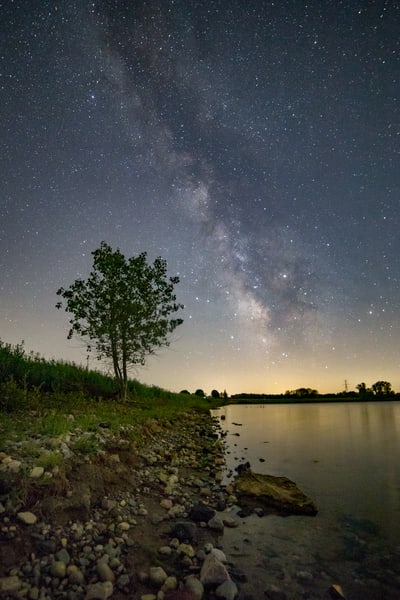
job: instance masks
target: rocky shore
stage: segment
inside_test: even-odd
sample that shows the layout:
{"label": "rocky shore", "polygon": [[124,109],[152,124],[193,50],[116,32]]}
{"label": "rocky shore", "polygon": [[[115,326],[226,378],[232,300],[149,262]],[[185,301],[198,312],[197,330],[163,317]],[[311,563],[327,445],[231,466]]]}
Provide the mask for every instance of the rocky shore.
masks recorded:
{"label": "rocky shore", "polygon": [[[243,576],[234,565],[228,564],[225,555],[218,546],[225,527],[237,527],[238,522],[227,516],[223,519],[217,514],[236,502],[233,490],[222,485],[223,445],[218,435],[218,424],[207,413],[184,413],[174,422],[159,422],[153,419],[140,426],[122,427],[118,433],[112,432],[107,423],[99,423],[97,429],[89,433],[75,429],[72,416],[70,432],[64,436],[32,438],[0,448],[0,597],[5,600],[18,598],[32,600],[92,600],[121,599],[159,600],[217,598],[232,600],[238,596],[238,587]],[[96,452],[90,451],[95,442]]]}

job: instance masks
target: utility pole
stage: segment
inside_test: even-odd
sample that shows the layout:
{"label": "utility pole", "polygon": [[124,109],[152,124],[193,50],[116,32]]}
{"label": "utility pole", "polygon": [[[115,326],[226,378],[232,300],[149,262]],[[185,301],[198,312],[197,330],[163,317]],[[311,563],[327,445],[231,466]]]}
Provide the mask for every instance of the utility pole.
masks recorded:
{"label": "utility pole", "polygon": [[346,378],[344,381],[345,392],[347,393],[348,391],[348,383]]}

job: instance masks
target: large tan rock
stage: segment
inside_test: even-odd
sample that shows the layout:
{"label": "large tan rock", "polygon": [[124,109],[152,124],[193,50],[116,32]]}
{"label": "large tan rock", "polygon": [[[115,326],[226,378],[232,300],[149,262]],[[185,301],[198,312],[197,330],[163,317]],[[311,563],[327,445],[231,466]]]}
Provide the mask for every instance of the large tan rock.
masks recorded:
{"label": "large tan rock", "polygon": [[258,504],[286,514],[298,514],[313,515],[317,514],[318,510],[314,502],[301,491],[294,482],[287,478],[254,473],[249,469],[241,471],[235,480],[235,488],[240,498],[248,499],[252,501],[256,500]]}

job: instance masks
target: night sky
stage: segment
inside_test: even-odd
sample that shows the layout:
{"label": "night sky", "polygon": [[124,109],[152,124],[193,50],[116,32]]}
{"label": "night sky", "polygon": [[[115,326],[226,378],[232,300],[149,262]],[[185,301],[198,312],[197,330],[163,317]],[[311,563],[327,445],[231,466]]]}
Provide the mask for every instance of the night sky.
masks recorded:
{"label": "night sky", "polygon": [[48,357],[85,363],[86,352],[80,339],[67,340],[68,315],[55,309],[57,289],[89,274],[93,252],[103,240],[129,257],[146,250],[151,261],[157,256],[167,259],[169,275],[180,275],[176,298],[185,305],[184,324],[174,331],[169,349],[163,350],[135,373],[139,380],[175,391],[186,389],[279,393],[302,386],[336,392],[364,381],[369,385],[383,378],[400,392],[400,4],[394,1],[204,0],[94,0],[10,0],[0,3],[0,338],[5,342],[25,342],[26,348]]}

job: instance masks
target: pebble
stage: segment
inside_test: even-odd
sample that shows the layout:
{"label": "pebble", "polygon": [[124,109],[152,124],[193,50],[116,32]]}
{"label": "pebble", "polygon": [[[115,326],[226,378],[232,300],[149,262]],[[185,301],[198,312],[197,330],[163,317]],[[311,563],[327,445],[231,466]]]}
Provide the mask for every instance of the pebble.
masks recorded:
{"label": "pebble", "polygon": [[149,574],[149,580],[151,584],[152,585],[156,587],[161,587],[164,583],[168,576],[164,569],[162,567],[154,566],[150,567]]}
{"label": "pebble", "polygon": [[88,585],[86,591],[85,600],[107,600],[112,596],[113,592],[113,584],[108,581],[103,582],[99,582]]}
{"label": "pebble", "polygon": [[174,576],[169,576],[164,582],[161,588],[163,592],[166,592],[171,590],[175,590],[178,586],[178,581],[176,577]]}
{"label": "pebble", "polygon": [[34,479],[39,479],[44,473],[44,468],[40,466],[36,466],[32,468],[32,469],[29,476]]}
{"label": "pebble", "polygon": [[189,575],[185,580],[184,586],[190,591],[193,597],[193,600],[202,600],[204,593],[204,587],[200,580],[194,575]]}
{"label": "pebble", "polygon": [[69,583],[73,585],[81,585],[84,581],[84,576],[81,570],[75,565],[69,565],[67,568],[67,575]]}
{"label": "pebble", "polygon": [[13,594],[17,592],[21,589],[22,585],[20,578],[16,574],[11,576],[5,577],[0,578],[0,592],[8,593]]}
{"label": "pebble", "polygon": [[101,580],[105,582],[108,581],[113,583],[115,580],[115,575],[114,573],[108,564],[103,560],[99,560],[96,569],[99,576]]}
{"label": "pebble", "polygon": [[17,513],[17,516],[20,521],[28,525],[32,525],[36,523],[37,521],[37,517],[32,512],[26,511],[25,512],[21,512]]}
{"label": "pebble", "polygon": [[188,556],[192,558],[196,555],[194,548],[189,544],[181,543],[178,547],[177,549],[178,553]]}
{"label": "pebble", "polygon": [[218,516],[214,516],[207,522],[208,527],[214,531],[219,532],[223,532],[224,528],[224,524],[222,519]]}
{"label": "pebble", "polygon": [[212,548],[211,552],[217,559],[218,560],[223,563],[227,563],[227,558],[224,552],[218,548]]}
{"label": "pebble", "polygon": [[224,517],[223,519],[223,523],[225,527],[231,528],[235,528],[239,526],[239,522],[235,519],[230,517]]}
{"label": "pebble", "polygon": [[66,574],[66,565],[63,561],[57,560],[52,563],[51,568],[50,570],[53,577],[60,578],[64,578]]}

